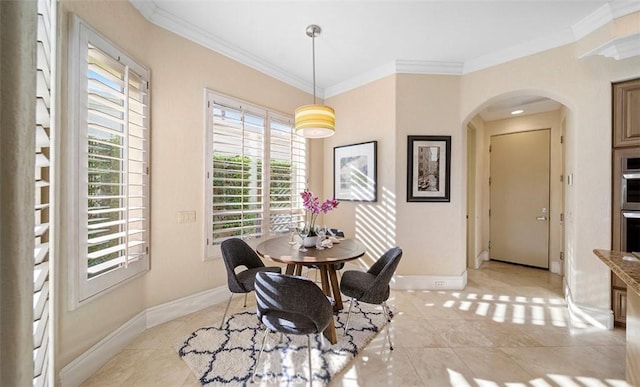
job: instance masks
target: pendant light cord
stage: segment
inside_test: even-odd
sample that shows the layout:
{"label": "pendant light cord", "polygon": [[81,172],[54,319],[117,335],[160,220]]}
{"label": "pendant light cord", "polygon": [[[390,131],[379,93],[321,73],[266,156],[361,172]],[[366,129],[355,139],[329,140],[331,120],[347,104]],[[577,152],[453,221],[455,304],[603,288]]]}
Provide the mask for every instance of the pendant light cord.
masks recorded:
{"label": "pendant light cord", "polygon": [[314,106],[316,103],[316,88],[315,67],[315,39],[316,33],[317,32],[313,31],[312,38],[312,59],[313,79],[313,88]]}

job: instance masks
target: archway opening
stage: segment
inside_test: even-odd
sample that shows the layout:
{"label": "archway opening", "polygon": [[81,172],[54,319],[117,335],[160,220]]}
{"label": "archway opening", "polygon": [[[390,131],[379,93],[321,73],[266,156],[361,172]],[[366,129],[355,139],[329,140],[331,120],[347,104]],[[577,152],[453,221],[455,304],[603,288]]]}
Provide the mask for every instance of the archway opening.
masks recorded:
{"label": "archway opening", "polygon": [[[467,266],[471,268],[479,268],[483,261],[491,259],[491,187],[490,182],[491,160],[490,147],[492,136],[511,134],[546,129],[550,131],[549,150],[549,207],[542,209],[548,225],[548,268],[552,273],[564,274],[564,228],[563,215],[565,206],[564,195],[564,176],[566,136],[565,132],[568,108],[555,97],[539,91],[519,91],[500,95],[490,99],[479,105],[468,117],[464,124],[463,130],[466,138],[467,236]],[[542,215],[533,218],[542,219]]]}

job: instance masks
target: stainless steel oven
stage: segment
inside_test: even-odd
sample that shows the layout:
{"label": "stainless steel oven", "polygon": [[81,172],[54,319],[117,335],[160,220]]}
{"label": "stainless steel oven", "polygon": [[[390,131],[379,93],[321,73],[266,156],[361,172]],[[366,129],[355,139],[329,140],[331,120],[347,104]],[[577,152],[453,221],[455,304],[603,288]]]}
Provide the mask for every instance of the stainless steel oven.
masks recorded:
{"label": "stainless steel oven", "polygon": [[640,147],[627,147],[613,150],[612,163],[613,180],[612,189],[612,249],[617,251],[634,252],[640,252]]}
{"label": "stainless steel oven", "polygon": [[640,210],[640,156],[627,156],[622,158],[622,177],[621,185],[622,197],[621,208],[624,210]]}
{"label": "stainless steel oven", "polygon": [[621,220],[621,250],[628,252],[640,252],[640,211],[627,211],[623,210]]}

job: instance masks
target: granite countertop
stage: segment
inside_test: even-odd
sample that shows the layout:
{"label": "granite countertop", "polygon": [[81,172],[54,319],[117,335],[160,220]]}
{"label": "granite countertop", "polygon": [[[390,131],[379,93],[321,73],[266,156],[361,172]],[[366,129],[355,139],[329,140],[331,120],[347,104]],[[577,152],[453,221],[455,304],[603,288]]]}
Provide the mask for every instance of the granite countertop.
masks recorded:
{"label": "granite countertop", "polygon": [[627,285],[628,289],[634,290],[638,294],[640,295],[640,260],[632,254],[623,252],[604,250],[596,249],[592,251]]}

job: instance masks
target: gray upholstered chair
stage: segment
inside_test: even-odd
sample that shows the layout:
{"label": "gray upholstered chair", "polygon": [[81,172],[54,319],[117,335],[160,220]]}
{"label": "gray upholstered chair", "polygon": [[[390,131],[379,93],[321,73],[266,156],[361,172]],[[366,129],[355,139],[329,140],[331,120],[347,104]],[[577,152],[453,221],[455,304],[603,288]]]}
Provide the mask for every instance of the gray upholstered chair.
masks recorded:
{"label": "gray upholstered chair", "polygon": [[[394,247],[385,252],[374,264],[367,272],[350,270],[343,273],[340,285],[341,292],[346,296],[351,297],[347,320],[344,330],[345,336],[347,332],[354,299],[360,302],[372,304],[381,304],[387,321],[391,322],[391,315],[386,303],[390,295],[390,289],[389,284],[394,273],[402,256],[402,250],[398,247]],[[391,351],[393,349],[388,327],[387,330],[387,336]]]}
{"label": "gray upholstered chair", "polygon": [[[221,249],[223,260],[226,266],[228,282],[228,287],[231,293],[225,309],[220,328],[221,330],[234,293],[245,293],[244,305],[246,308],[247,294],[254,290],[254,282],[257,273],[264,271],[281,273],[281,268],[276,266],[270,267],[265,266],[261,259],[257,254],[247,243],[240,239],[235,238],[225,240],[221,244]],[[245,267],[246,269],[236,273],[237,267]]]}
{"label": "gray upholstered chair", "polygon": [[257,306],[257,316],[266,327],[261,347],[252,376],[253,381],[262,355],[268,334],[272,331],[286,334],[307,335],[309,366],[309,382],[312,383],[313,375],[311,357],[311,334],[319,334],[321,343],[323,342],[322,333],[332,321],[333,315],[332,305],[320,288],[314,282],[302,277],[273,273],[263,272],[256,275],[255,287]]}

